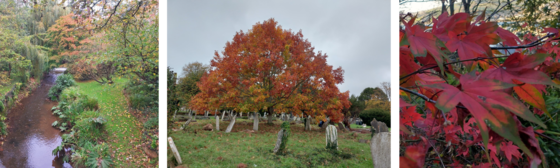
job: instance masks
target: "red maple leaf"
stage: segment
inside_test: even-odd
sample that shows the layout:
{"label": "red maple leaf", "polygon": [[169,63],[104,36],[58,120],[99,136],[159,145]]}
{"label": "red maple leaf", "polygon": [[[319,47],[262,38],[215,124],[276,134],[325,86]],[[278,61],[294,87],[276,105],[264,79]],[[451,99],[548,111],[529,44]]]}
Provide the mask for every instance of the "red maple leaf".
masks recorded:
{"label": "red maple leaf", "polygon": [[400,115],[401,117],[401,118],[400,122],[405,125],[412,126],[412,122],[414,122],[422,118],[420,114],[416,112],[416,106],[411,106],[413,107],[403,107]]}
{"label": "red maple leaf", "polygon": [[509,83],[513,83],[512,79],[516,79],[522,82],[533,84],[537,84],[556,85],[549,79],[551,78],[544,73],[533,69],[537,66],[544,62],[546,54],[536,54],[528,56],[524,56],[523,54],[516,52],[508,57],[500,67],[494,68],[489,69],[483,72],[480,77],[483,78],[493,79]]}
{"label": "red maple leaf", "polygon": [[516,146],[512,144],[514,143],[510,141],[508,142],[503,142],[501,147],[500,150],[504,152],[507,159],[511,162],[512,157],[521,158],[521,155],[518,149],[520,149]]}

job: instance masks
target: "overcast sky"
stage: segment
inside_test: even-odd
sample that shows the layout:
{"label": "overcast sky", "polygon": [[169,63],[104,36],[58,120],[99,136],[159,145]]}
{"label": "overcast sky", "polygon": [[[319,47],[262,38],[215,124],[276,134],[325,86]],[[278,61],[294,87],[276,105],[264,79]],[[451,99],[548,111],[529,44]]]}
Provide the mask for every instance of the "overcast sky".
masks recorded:
{"label": "overcast sky", "polygon": [[310,41],[316,52],[321,51],[328,55],[327,63],[335,68],[340,67],[345,70],[343,84],[337,85],[342,92],[350,90],[350,94],[358,95],[367,87],[381,87],[380,82],[390,82],[390,0],[365,1],[325,1],[321,0],[289,1],[250,1],[246,0],[228,1],[198,1],[168,0],[168,65],[176,72],[180,72],[184,65],[196,61],[209,64],[216,50],[221,54],[227,41],[232,41],[235,33],[241,30],[245,32],[255,24],[273,18],[285,29],[290,29],[294,32],[301,30],[305,38]]}

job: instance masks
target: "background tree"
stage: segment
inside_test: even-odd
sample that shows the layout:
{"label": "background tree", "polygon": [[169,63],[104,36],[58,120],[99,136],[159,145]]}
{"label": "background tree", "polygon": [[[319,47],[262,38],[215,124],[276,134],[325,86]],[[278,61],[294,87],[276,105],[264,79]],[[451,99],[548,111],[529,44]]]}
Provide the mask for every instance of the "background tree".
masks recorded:
{"label": "background tree", "polygon": [[388,101],[388,98],[384,91],[378,87],[373,88],[369,87],[368,87],[363,90],[357,100],[364,101],[375,99],[378,100]]}
{"label": "background tree", "polygon": [[[215,56],[211,63],[212,68],[208,75],[203,76],[198,85],[201,91],[191,100],[190,105],[198,111],[213,110],[223,106],[231,108],[239,112],[250,112],[264,109],[271,114],[283,112],[288,112],[288,108],[296,115],[304,113],[315,116],[315,112],[328,116],[336,123],[342,120],[342,109],[349,106],[347,92],[345,98],[339,96],[340,92],[335,85],[343,82],[343,72],[342,68],[334,69],[326,63],[327,54],[315,53],[309,41],[304,40],[302,32],[294,33],[289,30],[283,30],[273,18],[262,23],[258,23],[246,33],[242,31],[236,33],[232,41],[227,43],[221,55],[216,51]],[[300,101],[307,102],[311,97],[316,98],[318,103],[328,103],[325,108],[302,111],[303,108],[313,106],[313,101],[308,104],[295,104],[287,106],[287,103]],[[317,93],[309,95],[313,90]],[[301,88],[301,92],[296,91]]]}
{"label": "background tree", "polygon": [[178,97],[181,106],[189,107],[188,103],[191,99],[193,97],[201,91],[196,84],[202,77],[210,69],[210,65],[205,65],[199,62],[194,62],[185,65],[182,69],[182,77],[178,79],[177,88],[176,90]]}
{"label": "background tree", "polygon": [[388,97],[389,100],[391,100],[391,89],[390,82],[382,82],[381,85],[382,89],[387,97]]}

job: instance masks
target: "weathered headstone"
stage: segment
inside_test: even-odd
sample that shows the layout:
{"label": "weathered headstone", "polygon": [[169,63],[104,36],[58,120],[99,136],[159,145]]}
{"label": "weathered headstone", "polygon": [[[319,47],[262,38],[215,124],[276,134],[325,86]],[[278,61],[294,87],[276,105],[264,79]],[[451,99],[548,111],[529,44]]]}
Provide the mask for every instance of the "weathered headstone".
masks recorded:
{"label": "weathered headstone", "polygon": [[219,127],[219,121],[220,123],[219,116],[217,114],[217,109],[215,114],[216,124],[216,130],[219,131],[220,130]]}
{"label": "weathered headstone", "polygon": [[[253,120],[253,129],[254,131],[258,131],[259,121],[259,117],[254,117],[252,118]],[[255,113],[257,112],[253,113],[253,115],[257,114]]]}
{"label": "weathered headstone", "polygon": [[231,131],[236,120],[236,118],[237,114],[233,114],[233,117],[232,115],[230,123],[226,129],[225,133],[227,133],[231,132]]}
{"label": "weathered headstone", "polygon": [[372,138],[370,144],[370,148],[373,160],[373,164],[375,168],[387,168],[391,167],[390,157],[391,153],[390,148],[390,141],[391,133],[389,132],[382,132],[375,134]]}
{"label": "weathered headstone", "polygon": [[332,150],[337,150],[338,148],[337,134],[337,130],[335,126],[333,125],[328,125],[326,129],[326,148]]}
{"label": "weathered headstone", "polygon": [[168,144],[169,144],[173,154],[174,154],[175,157],[178,163],[178,165],[181,165],[182,163],[182,161],[179,153],[173,141],[172,137],[168,137]]}
{"label": "weathered headstone", "polygon": [[378,133],[385,132],[389,132],[388,128],[386,124],[380,121],[377,121],[375,118],[371,121],[370,126],[371,124],[372,133]]}
{"label": "weathered headstone", "polygon": [[284,129],[282,129],[278,132],[277,141],[275,147],[273,150],[274,153],[277,153],[279,149],[281,144],[284,131]]}
{"label": "weathered headstone", "polygon": [[288,142],[288,139],[290,131],[290,127],[288,122],[284,122],[281,127],[282,127],[278,134],[277,141],[275,147],[273,151],[276,154],[281,154],[285,153],[285,149]]}

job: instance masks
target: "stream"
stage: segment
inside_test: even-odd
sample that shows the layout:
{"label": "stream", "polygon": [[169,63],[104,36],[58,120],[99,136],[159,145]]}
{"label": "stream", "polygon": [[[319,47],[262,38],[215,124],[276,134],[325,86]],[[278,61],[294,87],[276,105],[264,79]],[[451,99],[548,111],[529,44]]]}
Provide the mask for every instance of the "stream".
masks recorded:
{"label": "stream", "polygon": [[0,167],[18,168],[31,167],[29,168],[42,167],[53,167],[58,168],[67,167],[71,167],[71,165],[62,161],[62,158],[55,158],[51,151],[61,144],[61,131],[51,126],[52,123],[58,119],[52,113],[50,109],[58,103],[50,100],[47,97],[48,91],[54,83],[60,73],[49,73],[41,82],[40,86],[27,97],[20,101],[7,115],[8,130],[8,134],[2,147],[4,151],[0,151]]}

